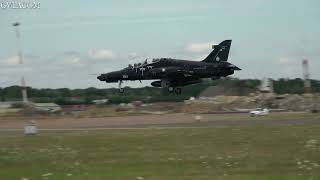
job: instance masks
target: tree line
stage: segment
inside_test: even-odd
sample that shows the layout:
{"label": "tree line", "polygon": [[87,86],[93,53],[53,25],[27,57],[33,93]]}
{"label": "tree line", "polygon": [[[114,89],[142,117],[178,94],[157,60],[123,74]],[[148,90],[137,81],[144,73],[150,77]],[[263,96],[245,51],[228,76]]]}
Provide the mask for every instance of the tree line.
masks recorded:
{"label": "tree line", "polygon": [[[109,103],[125,103],[137,100],[141,100],[145,102],[168,101],[182,101],[190,98],[191,97],[196,97],[209,86],[220,85],[227,81],[232,83],[235,88],[241,86],[249,88],[255,88],[260,85],[260,80],[254,79],[246,79],[242,80],[238,79],[232,79],[228,78],[228,79],[212,81],[206,81],[202,83],[184,87],[182,94],[178,96],[174,94],[169,93],[166,89],[150,87],[136,88],[125,87],[125,94],[120,94],[117,88],[99,89],[91,87],[84,89],[70,89],[66,88],[50,89],[46,88],[40,89],[29,87],[27,87],[28,97],[34,102],[54,102],[60,104],[80,104],[84,103],[88,104],[92,103],[92,100],[101,99],[109,99]],[[295,79],[283,79],[273,80],[273,84],[274,92],[278,94],[302,94],[304,91],[304,80],[297,78]],[[8,101],[21,100],[21,86],[11,86],[9,87],[0,88],[0,101]],[[316,80],[311,80],[312,88],[312,92],[320,92],[320,81]]]}

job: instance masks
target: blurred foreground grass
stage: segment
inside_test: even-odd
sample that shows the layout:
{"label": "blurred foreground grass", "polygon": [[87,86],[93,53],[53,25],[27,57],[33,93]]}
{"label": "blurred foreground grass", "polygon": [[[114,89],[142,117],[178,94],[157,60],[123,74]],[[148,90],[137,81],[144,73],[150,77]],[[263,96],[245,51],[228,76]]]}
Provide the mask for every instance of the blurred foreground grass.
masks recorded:
{"label": "blurred foreground grass", "polygon": [[303,126],[259,126],[192,129],[160,129],[118,130],[80,131],[42,132],[36,136],[25,136],[16,132],[0,132],[0,180],[7,180],[15,179],[22,180],[46,179],[69,180],[92,180],[109,179],[113,180],[136,179],[150,179],[154,180],[167,179],[175,180],[180,179],[196,180],[213,179],[289,179],[320,179],[320,125],[305,125]]}
{"label": "blurred foreground grass", "polygon": [[224,114],[202,114],[203,118],[210,121],[219,120],[292,120],[299,119],[297,120],[304,119],[319,119],[320,122],[320,115],[319,113],[299,112],[272,112],[267,116],[258,116],[252,117],[247,113]]}

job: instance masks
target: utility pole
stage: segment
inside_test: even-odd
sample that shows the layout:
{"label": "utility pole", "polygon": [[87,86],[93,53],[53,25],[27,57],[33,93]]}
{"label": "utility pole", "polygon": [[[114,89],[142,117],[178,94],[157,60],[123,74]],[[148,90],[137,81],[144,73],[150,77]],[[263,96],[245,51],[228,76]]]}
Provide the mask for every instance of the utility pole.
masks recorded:
{"label": "utility pole", "polygon": [[[19,22],[16,22],[12,24],[15,28],[17,41],[18,47],[18,53],[19,63],[22,67],[23,63],[23,56],[22,51],[20,46],[21,42],[20,36],[20,32],[19,28],[20,24]],[[21,80],[22,96],[23,103],[28,103],[28,99],[27,94],[26,84],[24,76],[22,74]]]}
{"label": "utility pole", "polygon": [[306,94],[310,94],[311,92],[311,86],[310,77],[309,64],[307,59],[304,59],[302,62],[303,69],[304,83],[304,91]]}

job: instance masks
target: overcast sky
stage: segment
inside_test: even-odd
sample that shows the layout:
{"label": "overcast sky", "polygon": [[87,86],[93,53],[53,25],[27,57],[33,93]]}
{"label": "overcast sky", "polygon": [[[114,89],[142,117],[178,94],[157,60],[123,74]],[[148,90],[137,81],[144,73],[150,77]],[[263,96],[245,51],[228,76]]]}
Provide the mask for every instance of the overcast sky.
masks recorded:
{"label": "overcast sky", "polygon": [[[39,0],[41,9],[24,9],[0,8],[0,87],[20,84],[19,80],[22,73],[26,78],[28,86],[40,88],[79,88],[96,87],[103,88],[116,86],[115,84],[109,85],[98,81],[94,75],[90,75],[116,70],[125,67],[129,63],[140,62],[147,58],[160,57],[168,57],[195,60],[200,60],[210,52],[211,45],[226,39],[233,39],[229,61],[243,69],[232,76],[242,78],[261,78],[265,77],[278,78],[283,77],[288,78],[302,77],[301,61],[304,57],[309,60],[312,78],[320,80],[320,0],[229,0],[139,0],[106,0],[102,1],[74,0]],[[14,29],[11,24],[16,21],[21,22],[21,43],[17,42]],[[17,50],[19,45],[23,51],[24,57],[24,65],[18,65]],[[151,82],[141,84],[137,82],[126,84],[136,87],[147,85]],[[0,2],[8,2],[8,0],[0,0]]]}

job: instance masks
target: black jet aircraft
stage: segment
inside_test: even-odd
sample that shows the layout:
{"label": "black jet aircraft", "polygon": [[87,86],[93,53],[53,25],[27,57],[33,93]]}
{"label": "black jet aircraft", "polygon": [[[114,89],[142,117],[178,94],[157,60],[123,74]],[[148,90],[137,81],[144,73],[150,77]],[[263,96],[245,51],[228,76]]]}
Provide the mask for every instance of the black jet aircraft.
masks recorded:
{"label": "black jet aircraft", "polygon": [[168,92],[174,92],[177,94],[181,94],[181,87],[202,82],[202,78],[210,78],[214,80],[231,75],[233,74],[235,70],[242,70],[231,63],[227,62],[231,45],[232,40],[226,40],[217,45],[212,46],[213,50],[205,59],[201,61],[179,60],[180,59],[165,58],[153,59],[152,63],[148,63],[146,59],[144,63],[142,63],[131,65],[121,70],[102,74],[97,77],[100,81],[104,81],[107,83],[112,83],[119,82],[119,90],[122,94],[125,90],[121,88],[122,82],[128,80],[132,81],[139,80],[141,83],[141,80],[157,80],[151,83],[152,86],[157,87],[168,88]]}

